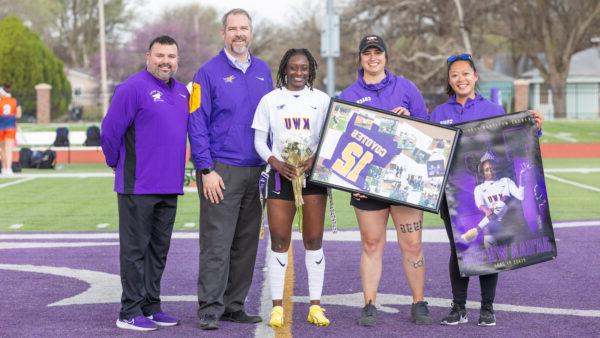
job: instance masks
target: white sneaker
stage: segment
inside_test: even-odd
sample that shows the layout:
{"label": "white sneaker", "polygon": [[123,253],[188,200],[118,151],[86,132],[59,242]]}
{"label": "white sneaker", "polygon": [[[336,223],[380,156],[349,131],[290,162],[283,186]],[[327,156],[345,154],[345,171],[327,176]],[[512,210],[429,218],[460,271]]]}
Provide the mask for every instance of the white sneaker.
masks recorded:
{"label": "white sneaker", "polygon": [[11,170],[13,169],[3,169],[1,173],[1,176],[8,177],[13,176],[15,175],[13,171]]}

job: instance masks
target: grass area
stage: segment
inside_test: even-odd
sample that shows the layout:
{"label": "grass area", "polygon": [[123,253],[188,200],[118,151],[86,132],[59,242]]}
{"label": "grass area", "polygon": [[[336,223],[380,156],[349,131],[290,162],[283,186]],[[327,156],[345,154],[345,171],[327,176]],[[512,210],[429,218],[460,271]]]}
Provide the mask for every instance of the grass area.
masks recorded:
{"label": "grass area", "polygon": [[101,164],[91,163],[74,163],[66,164],[58,164],[54,170],[48,169],[37,169],[23,168],[21,172],[27,174],[54,173],[110,173],[113,171],[105,165]]}
{"label": "grass area", "polygon": [[81,131],[85,132],[89,126],[93,125],[100,126],[101,122],[70,122],[68,123],[53,123],[47,124],[25,123],[19,123],[18,125],[23,132],[55,131],[58,127],[67,127],[71,131]]}
{"label": "grass area", "polygon": [[[116,195],[113,191],[113,178],[56,178],[48,179],[42,178],[0,188],[0,232],[31,231],[45,232],[76,231],[116,231],[118,227]],[[547,178],[546,182],[548,190],[552,219],[555,221],[581,219],[600,218],[600,193],[563,183]],[[192,192],[180,197],[175,227],[176,230],[198,230],[199,206],[197,193]],[[339,229],[357,229],[357,223],[352,208],[349,204],[349,193],[335,191],[334,198]],[[600,168],[600,159],[549,159],[544,161],[545,168]],[[25,169],[24,173],[48,173],[111,172],[105,166],[98,164],[68,164],[61,170],[47,170]],[[595,187],[600,189],[600,173],[577,174],[571,173],[552,173],[552,175],[568,180]],[[429,228],[443,225],[437,214],[425,213],[424,225]],[[14,178],[0,178],[0,185],[18,180]],[[12,224],[25,224],[21,229],[9,229]],[[109,223],[108,227],[99,229],[96,224]],[[195,223],[193,228],[183,227],[187,223]],[[326,228],[330,227],[328,215]]]}
{"label": "grass area", "polygon": [[[543,143],[600,143],[600,119],[598,120],[549,120],[544,122],[543,129],[543,136],[540,141]],[[101,122],[82,122],[60,123],[53,123],[46,125],[27,123],[20,123],[19,125],[24,132],[45,131],[54,131],[59,127],[68,127],[70,131],[85,131],[91,125],[96,125],[100,126]]]}
{"label": "grass area", "polygon": [[564,159],[558,158],[550,158],[546,159],[543,159],[543,163],[544,169],[548,169],[553,168],[553,169],[572,168],[600,168],[600,158],[588,158],[584,159],[576,158],[568,158]]}
{"label": "grass area", "polygon": [[600,143],[600,120],[553,120],[544,122],[543,127],[543,137],[540,139],[542,143]]}

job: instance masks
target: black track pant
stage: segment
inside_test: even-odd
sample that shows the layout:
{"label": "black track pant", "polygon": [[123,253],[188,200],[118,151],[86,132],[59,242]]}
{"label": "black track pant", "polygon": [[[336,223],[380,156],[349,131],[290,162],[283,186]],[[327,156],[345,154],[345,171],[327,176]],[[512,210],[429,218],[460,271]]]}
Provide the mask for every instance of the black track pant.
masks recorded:
{"label": "black track pant", "polygon": [[[462,306],[466,305],[469,277],[461,277],[459,270],[456,249],[452,232],[447,202],[444,197],[441,204],[440,214],[445,226],[450,243],[451,253],[449,261],[449,274],[452,288],[453,300],[454,303]],[[497,272],[492,274],[484,275],[479,276],[481,292],[481,304],[494,302],[498,276]]]}
{"label": "black track pant", "polygon": [[176,213],[177,201],[177,195],[146,195],[118,194],[120,254],[120,269],[122,289],[121,307],[119,318],[128,319],[140,315],[151,315],[161,310],[160,303],[160,283],[166,263]]}

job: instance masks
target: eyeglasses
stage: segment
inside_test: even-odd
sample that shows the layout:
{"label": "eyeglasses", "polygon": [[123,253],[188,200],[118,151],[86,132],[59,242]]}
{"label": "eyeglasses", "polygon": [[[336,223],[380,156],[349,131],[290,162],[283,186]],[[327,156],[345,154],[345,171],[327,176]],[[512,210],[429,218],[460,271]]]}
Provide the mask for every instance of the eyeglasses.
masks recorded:
{"label": "eyeglasses", "polygon": [[472,58],[471,54],[466,53],[464,54],[459,54],[448,57],[447,62],[448,65],[458,60],[472,60]]}

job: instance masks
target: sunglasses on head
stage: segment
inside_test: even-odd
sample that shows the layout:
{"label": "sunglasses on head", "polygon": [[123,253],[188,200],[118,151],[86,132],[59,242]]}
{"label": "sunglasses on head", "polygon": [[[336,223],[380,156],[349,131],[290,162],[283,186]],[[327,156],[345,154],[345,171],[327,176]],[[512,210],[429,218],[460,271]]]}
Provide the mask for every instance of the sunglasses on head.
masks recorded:
{"label": "sunglasses on head", "polygon": [[448,57],[447,62],[448,65],[458,60],[472,60],[472,58],[471,54],[470,54],[464,53],[466,54],[459,54]]}

